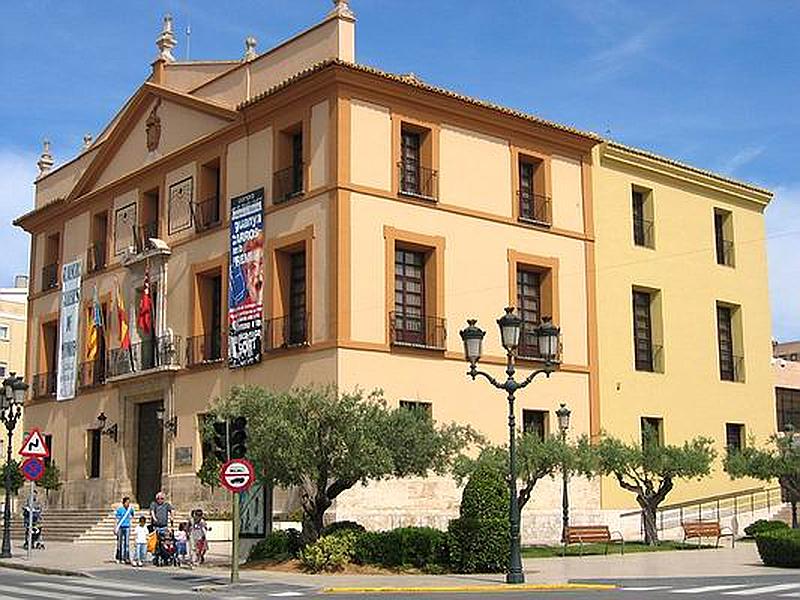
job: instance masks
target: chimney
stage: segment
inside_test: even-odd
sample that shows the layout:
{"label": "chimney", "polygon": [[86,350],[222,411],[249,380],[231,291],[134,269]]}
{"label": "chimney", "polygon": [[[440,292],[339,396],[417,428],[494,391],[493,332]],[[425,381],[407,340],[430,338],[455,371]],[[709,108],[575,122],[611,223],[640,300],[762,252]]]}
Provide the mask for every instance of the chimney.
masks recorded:
{"label": "chimney", "polygon": [[243,62],[249,62],[257,57],[256,47],[257,43],[257,39],[252,36],[248,36],[245,40],[245,52],[243,58]]}
{"label": "chimney", "polygon": [[43,148],[42,153],[37,163],[39,171],[38,178],[42,177],[50,171],[54,165],[54,161],[50,152],[50,141],[44,138],[43,143]]}

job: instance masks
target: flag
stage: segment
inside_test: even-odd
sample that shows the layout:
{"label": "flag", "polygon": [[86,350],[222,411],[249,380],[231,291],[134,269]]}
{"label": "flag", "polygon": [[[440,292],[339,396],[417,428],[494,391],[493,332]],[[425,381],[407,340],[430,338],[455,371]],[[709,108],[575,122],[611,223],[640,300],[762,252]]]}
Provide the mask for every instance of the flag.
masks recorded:
{"label": "flag", "polygon": [[87,360],[94,361],[98,356],[100,336],[104,335],[103,330],[104,325],[103,320],[102,309],[99,300],[96,284],[94,287],[92,303],[90,307],[87,322]]}
{"label": "flag", "polygon": [[142,334],[149,336],[152,331],[152,300],[150,290],[149,260],[145,268],[145,272],[144,283],[139,305],[138,312],[137,324]]}
{"label": "flag", "polygon": [[119,343],[121,348],[128,349],[131,347],[131,343],[127,318],[127,314],[125,308],[124,301],[118,279],[116,282],[116,294],[117,314],[119,329]]}

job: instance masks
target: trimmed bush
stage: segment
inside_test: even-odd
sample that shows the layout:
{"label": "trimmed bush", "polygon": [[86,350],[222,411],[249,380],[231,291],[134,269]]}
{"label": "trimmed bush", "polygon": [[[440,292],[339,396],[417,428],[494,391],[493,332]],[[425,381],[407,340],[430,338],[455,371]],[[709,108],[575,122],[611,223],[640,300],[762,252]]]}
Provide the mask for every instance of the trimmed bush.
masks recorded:
{"label": "trimmed bush", "polygon": [[750,537],[755,537],[768,531],[773,531],[777,530],[788,529],[789,527],[784,521],[759,519],[744,529],[745,534]]}
{"label": "trimmed bush", "polygon": [[427,527],[407,527],[383,532],[366,532],[359,535],[356,542],[353,557],[354,561],[360,564],[368,564],[392,568],[396,567],[409,566],[425,570],[440,570],[447,562],[447,537],[445,533],[436,529]]}
{"label": "trimmed bush", "polygon": [[359,523],[352,521],[337,521],[323,528],[320,537],[335,535],[341,532],[354,532],[361,533],[367,530]]}
{"label": "trimmed bush", "polygon": [[301,538],[301,533],[295,529],[287,529],[289,530],[274,531],[267,536],[252,547],[248,556],[248,561],[261,560],[285,561],[298,556],[302,547]]}
{"label": "trimmed bush", "polygon": [[755,539],[759,553],[763,563],[768,566],[795,568],[800,567],[800,530],[794,530],[790,528],[779,528],[756,535]]}
{"label": "trimmed bush", "polygon": [[358,533],[342,531],[338,534],[321,537],[315,542],[305,547],[301,552],[299,558],[304,568],[309,572],[316,573],[323,571],[330,572],[340,571],[351,561],[358,536]]}

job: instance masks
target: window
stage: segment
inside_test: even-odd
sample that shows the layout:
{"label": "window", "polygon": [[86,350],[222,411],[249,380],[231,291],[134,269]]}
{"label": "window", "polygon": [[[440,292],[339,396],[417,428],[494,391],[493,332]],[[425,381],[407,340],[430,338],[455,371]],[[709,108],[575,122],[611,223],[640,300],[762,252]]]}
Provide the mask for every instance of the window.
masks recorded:
{"label": "window", "polygon": [[800,389],[781,388],[777,387],[775,391],[776,395],[776,402],[777,424],[778,431],[786,431],[791,427],[797,431],[800,431]]}
{"label": "window", "polygon": [[399,405],[401,409],[414,411],[423,414],[428,417],[432,417],[432,402],[418,401],[400,400]]}
{"label": "window", "polygon": [[395,295],[394,318],[395,340],[400,343],[425,344],[425,281],[424,272],[425,252],[397,248],[395,252]]}
{"label": "window", "polygon": [[289,327],[288,338],[289,344],[295,345],[305,343],[307,339],[306,324],[306,252],[303,250],[290,254],[290,263],[289,302]]}
{"label": "window", "polygon": [[726,447],[728,451],[741,451],[744,445],[744,424],[729,423],[725,423],[726,437]]}
{"label": "window", "polygon": [[532,434],[538,439],[542,441],[544,440],[547,434],[548,415],[547,411],[523,409],[522,413],[523,421],[523,432]]}
{"label": "window", "polygon": [[654,230],[652,192],[642,188],[632,187],[632,197],[633,237],[635,246],[654,248]]}
{"label": "window", "polygon": [[87,431],[87,449],[88,453],[87,462],[87,472],[88,478],[92,479],[99,478],[101,473],[101,429],[91,429]]}
{"label": "window", "polygon": [[91,235],[92,242],[87,251],[87,271],[90,273],[96,272],[106,267],[107,259],[108,211],[103,211],[92,216]]}
{"label": "window", "polygon": [[651,303],[651,297],[648,292],[633,290],[633,322],[635,367],[637,371],[654,371],[652,336],[652,327],[650,307]]}
{"label": "window", "polygon": [[548,225],[552,222],[550,207],[550,201],[545,192],[545,169],[543,160],[520,156],[519,161],[519,219],[523,221]]}
{"label": "window", "polygon": [[58,320],[52,320],[42,323],[39,340],[39,350],[38,363],[39,373],[35,374],[33,378],[32,398],[41,398],[55,393],[56,387],[56,377],[58,342]]}
{"label": "window", "polygon": [[160,204],[159,188],[154,188],[143,193],[141,199],[141,209],[139,213],[139,221],[137,233],[134,240],[138,253],[151,247],[150,238],[159,238]]}
{"label": "window", "polygon": [[640,422],[642,448],[646,448],[652,444],[661,445],[663,444],[663,419],[655,417],[641,417]]}
{"label": "window", "polygon": [[304,190],[304,165],[303,126],[301,122],[281,132],[278,139],[277,160],[277,169],[273,177],[273,204],[281,203],[303,194]]}
{"label": "window", "polygon": [[538,339],[536,329],[541,321],[541,282],[540,273],[531,269],[518,267],[517,272],[517,304],[518,314],[522,320],[522,326],[520,344],[518,351],[519,356],[526,357],[539,357]]}
{"label": "window", "polygon": [[426,199],[436,199],[438,195],[438,182],[437,173],[432,167],[432,132],[426,128],[404,123],[401,126],[400,140],[399,193]]}
{"label": "window", "polygon": [[5,377],[7,376],[8,372],[8,364],[5,362],[0,362],[0,377],[6,378]]}
{"label": "window", "polygon": [[714,209],[714,222],[715,242],[716,258],[717,264],[734,267],[734,253],[733,234],[732,213],[719,209]]}
{"label": "window", "polygon": [[42,271],[42,291],[46,291],[57,287],[59,283],[60,259],[60,233],[56,232],[47,236],[45,246],[44,265]]}
{"label": "window", "polygon": [[9,325],[4,324],[0,324],[0,341],[8,341],[10,338],[10,329]]}
{"label": "window", "polygon": [[195,230],[201,232],[220,224],[221,220],[220,199],[221,201],[220,159],[216,158],[211,161],[201,165],[199,172],[199,182],[198,199],[193,207],[193,214]]}
{"label": "window", "polygon": [[743,358],[741,354],[741,335],[740,312],[739,307],[718,303],[716,308],[718,339],[718,348],[720,375],[721,380],[740,382],[744,381],[743,364]]}
{"label": "window", "polygon": [[195,322],[195,328],[196,334],[189,341],[187,349],[187,366],[191,366],[221,360],[223,356],[223,325],[222,278],[221,267],[197,274],[195,280],[196,289]]}
{"label": "window", "polygon": [[46,446],[49,451],[48,456],[43,459],[46,468],[52,463],[53,447],[53,434],[45,434],[44,437]]}

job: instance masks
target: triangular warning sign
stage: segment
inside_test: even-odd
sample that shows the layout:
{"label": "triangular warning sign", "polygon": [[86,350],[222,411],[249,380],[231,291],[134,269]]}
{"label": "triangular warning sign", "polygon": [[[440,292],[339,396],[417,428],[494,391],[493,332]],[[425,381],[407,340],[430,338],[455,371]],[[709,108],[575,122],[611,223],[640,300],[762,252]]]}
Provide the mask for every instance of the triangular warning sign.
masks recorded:
{"label": "triangular warning sign", "polygon": [[33,457],[44,458],[49,457],[50,453],[46,445],[44,437],[39,429],[34,429],[26,436],[19,454],[24,457]]}

